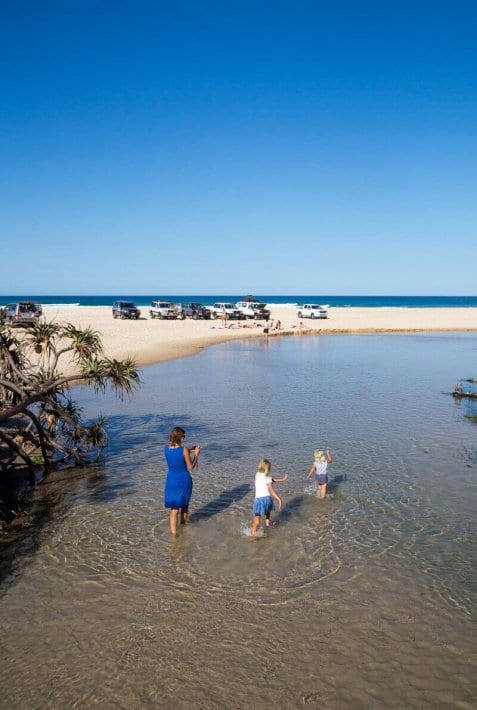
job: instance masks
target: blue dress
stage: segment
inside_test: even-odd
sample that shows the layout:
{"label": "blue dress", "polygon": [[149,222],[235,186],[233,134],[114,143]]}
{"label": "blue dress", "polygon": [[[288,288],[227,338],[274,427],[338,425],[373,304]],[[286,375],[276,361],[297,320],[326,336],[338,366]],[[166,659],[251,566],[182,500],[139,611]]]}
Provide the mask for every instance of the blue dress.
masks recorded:
{"label": "blue dress", "polygon": [[192,478],[187,468],[184,456],[184,447],[172,448],[166,445],[164,448],[164,452],[168,468],[166,479],[164,497],[164,504],[166,508],[187,508],[192,494],[192,489],[193,485]]}

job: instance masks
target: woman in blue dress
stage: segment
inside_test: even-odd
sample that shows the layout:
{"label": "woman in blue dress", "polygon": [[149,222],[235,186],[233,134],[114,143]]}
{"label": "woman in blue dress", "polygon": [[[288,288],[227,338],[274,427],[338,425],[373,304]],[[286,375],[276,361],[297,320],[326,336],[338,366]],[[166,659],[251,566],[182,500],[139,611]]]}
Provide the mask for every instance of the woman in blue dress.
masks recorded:
{"label": "woman in blue dress", "polygon": [[166,508],[170,508],[170,515],[169,519],[171,533],[176,536],[180,510],[180,524],[186,524],[188,516],[188,508],[193,486],[191,472],[197,467],[200,451],[200,446],[184,447],[183,442],[186,432],[180,427],[175,427],[171,432],[168,444],[163,448],[168,468],[165,485],[164,502]]}

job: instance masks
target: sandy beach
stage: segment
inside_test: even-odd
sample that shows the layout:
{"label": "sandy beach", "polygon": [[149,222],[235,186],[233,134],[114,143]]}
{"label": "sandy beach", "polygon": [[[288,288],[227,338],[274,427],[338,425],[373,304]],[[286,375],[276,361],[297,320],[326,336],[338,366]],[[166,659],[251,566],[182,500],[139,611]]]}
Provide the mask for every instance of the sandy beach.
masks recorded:
{"label": "sandy beach", "polygon": [[[44,315],[47,320],[62,323],[68,322],[80,328],[90,326],[101,334],[106,355],[120,359],[129,356],[135,359],[139,365],[143,365],[190,355],[212,344],[241,338],[264,337],[264,322],[244,321],[230,321],[225,328],[219,320],[165,320],[151,319],[146,307],[141,308],[141,318],[137,320],[113,320],[110,307],[44,307]],[[448,331],[477,331],[477,308],[330,308],[328,320],[298,319],[295,306],[271,306],[271,318],[268,337],[303,336],[310,334],[386,333]],[[280,330],[275,330],[274,325],[279,320],[281,325]]]}

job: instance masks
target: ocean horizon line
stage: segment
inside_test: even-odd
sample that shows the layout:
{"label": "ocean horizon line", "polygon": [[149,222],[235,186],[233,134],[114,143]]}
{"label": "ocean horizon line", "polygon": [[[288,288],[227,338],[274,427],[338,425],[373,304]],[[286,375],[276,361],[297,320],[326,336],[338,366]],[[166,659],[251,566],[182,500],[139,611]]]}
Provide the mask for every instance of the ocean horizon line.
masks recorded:
{"label": "ocean horizon line", "polygon": [[[388,295],[374,296],[361,295],[299,294],[258,294],[253,297],[270,305],[293,306],[307,303],[325,304],[331,308],[477,308],[477,296],[415,296],[411,295],[401,296]],[[245,295],[217,294],[97,294],[34,294],[16,294],[0,295],[0,305],[19,300],[30,300],[35,301],[46,307],[76,307],[111,306],[115,300],[125,300],[134,302],[138,307],[148,307],[153,300],[163,300],[175,303],[200,302],[207,306],[217,302],[235,302],[246,299]]]}
{"label": "ocean horizon line", "polygon": [[[415,294],[411,293],[401,294],[388,294],[384,293],[378,294],[359,293],[323,294],[317,296],[317,294],[273,293],[263,293],[260,297],[275,298],[322,298],[326,297],[331,298],[364,298],[377,299],[381,298],[392,299],[416,298],[417,299],[439,298],[448,299],[477,298],[477,295],[465,294]],[[118,293],[99,293],[91,292],[66,294],[68,293],[46,293],[38,294],[38,291],[34,297],[55,298],[89,298],[93,297],[100,298],[119,298]],[[202,297],[212,298],[233,297],[229,294],[205,293],[188,294],[183,293],[165,292],[171,297]],[[21,290],[21,292],[6,294],[0,294],[0,300],[6,298],[23,298],[27,292]],[[156,292],[153,293],[129,292],[136,297],[162,297],[161,292],[158,296]],[[258,296],[249,293],[244,296],[243,294],[232,296],[242,299],[251,296],[255,298]]]}

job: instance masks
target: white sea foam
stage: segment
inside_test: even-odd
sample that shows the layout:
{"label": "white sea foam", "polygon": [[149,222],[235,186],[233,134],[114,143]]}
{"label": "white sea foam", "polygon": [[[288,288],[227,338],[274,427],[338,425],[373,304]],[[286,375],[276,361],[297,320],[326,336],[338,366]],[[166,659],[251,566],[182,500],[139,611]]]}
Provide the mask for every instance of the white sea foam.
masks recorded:
{"label": "white sea foam", "polygon": [[[252,537],[252,532],[252,528],[250,524],[251,523],[243,523],[240,527],[240,534],[247,537]],[[265,533],[264,532],[263,528],[259,528],[257,531],[256,535],[254,536],[253,537],[263,537]]]}

